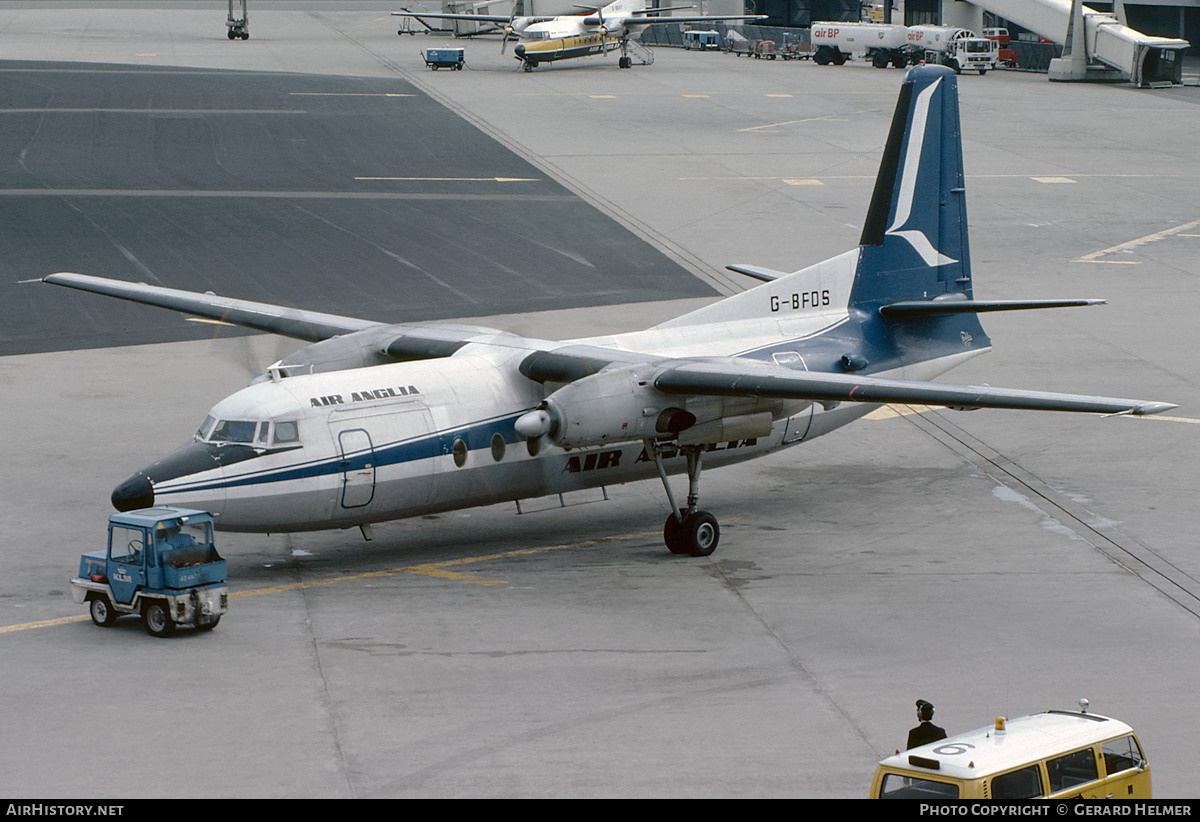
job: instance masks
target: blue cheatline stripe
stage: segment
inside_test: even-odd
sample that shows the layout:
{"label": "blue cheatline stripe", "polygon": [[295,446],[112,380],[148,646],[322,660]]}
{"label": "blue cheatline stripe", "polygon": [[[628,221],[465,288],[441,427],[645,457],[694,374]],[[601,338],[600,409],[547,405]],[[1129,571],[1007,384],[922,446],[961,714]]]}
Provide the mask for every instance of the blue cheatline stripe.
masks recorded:
{"label": "blue cheatline stripe", "polygon": [[508,445],[522,440],[512,427],[516,419],[530,409],[524,409],[518,412],[439,431],[408,440],[400,441],[375,448],[372,454],[363,453],[346,460],[340,456],[296,466],[264,470],[225,481],[209,481],[165,489],[162,493],[189,493],[292,481],[362,469],[369,462],[377,468],[428,459],[449,454],[454,439],[463,438],[471,451],[489,447],[494,434],[499,433]]}

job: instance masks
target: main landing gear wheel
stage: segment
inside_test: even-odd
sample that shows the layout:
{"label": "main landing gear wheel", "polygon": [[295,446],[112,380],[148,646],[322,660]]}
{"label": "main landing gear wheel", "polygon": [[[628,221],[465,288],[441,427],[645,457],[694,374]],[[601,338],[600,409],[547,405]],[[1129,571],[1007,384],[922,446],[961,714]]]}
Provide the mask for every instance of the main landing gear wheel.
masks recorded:
{"label": "main landing gear wheel", "polygon": [[704,511],[696,511],[689,514],[669,515],[664,525],[664,541],[671,553],[698,557],[709,556],[714,552],[719,542],[720,533],[719,524],[714,516]]}
{"label": "main landing gear wheel", "polygon": [[704,450],[702,446],[686,446],[680,449],[686,458],[689,483],[689,493],[686,509],[681,510],[676,504],[667,477],[659,444],[653,440],[646,440],[644,444],[654,460],[673,512],[664,523],[663,535],[665,544],[673,554],[700,557],[712,555],[719,542],[720,528],[714,515],[697,509],[699,480]]}

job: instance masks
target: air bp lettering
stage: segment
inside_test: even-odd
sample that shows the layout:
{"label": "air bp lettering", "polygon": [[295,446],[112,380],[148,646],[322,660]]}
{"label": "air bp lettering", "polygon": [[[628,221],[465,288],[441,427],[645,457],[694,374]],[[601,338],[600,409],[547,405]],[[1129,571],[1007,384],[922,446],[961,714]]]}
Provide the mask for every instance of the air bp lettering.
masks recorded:
{"label": "air bp lettering", "polygon": [[831,298],[830,290],[816,290],[805,292],[795,292],[789,295],[770,295],[770,312],[776,312],[787,309],[794,310],[799,310],[826,306],[830,305]]}

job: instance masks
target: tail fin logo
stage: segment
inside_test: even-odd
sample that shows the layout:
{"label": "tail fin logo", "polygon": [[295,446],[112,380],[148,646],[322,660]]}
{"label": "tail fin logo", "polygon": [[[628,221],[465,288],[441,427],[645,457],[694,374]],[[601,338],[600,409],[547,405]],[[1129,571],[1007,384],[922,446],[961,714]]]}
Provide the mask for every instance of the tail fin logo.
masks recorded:
{"label": "tail fin logo", "polygon": [[921,159],[933,96],[942,85],[943,79],[939,78],[919,93],[913,112],[896,206],[896,214],[886,233],[906,241],[928,266],[933,267],[959,262],[943,254],[935,248],[926,233],[921,228],[905,228],[912,216],[913,205],[917,192],[917,181],[920,173]]}

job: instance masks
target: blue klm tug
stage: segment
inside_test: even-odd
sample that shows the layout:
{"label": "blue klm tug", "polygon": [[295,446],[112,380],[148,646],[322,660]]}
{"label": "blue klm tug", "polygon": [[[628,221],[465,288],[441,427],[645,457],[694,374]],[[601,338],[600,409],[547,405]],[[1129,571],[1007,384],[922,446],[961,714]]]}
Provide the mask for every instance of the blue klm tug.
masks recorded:
{"label": "blue klm tug", "polygon": [[114,514],[109,519],[108,549],[82,554],[78,577],[70,581],[76,603],[88,602],[92,620],[99,626],[110,627],[121,614],[140,614],[150,635],[162,637],[173,635],[177,625],[188,625],[204,631],[213,629],[227,610],[226,562],[217,553],[213,539],[213,518],[208,512],[164,506]]}

